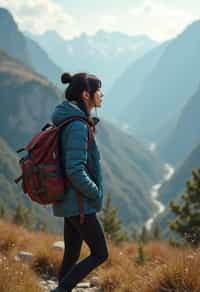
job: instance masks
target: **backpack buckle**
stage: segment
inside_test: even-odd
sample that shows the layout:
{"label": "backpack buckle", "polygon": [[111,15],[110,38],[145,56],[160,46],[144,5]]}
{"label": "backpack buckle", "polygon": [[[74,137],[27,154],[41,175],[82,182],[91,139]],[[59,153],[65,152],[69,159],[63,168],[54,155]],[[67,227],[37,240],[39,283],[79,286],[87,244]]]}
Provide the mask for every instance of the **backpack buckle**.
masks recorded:
{"label": "backpack buckle", "polygon": [[23,177],[21,174],[19,177],[14,180],[15,183],[17,184]]}

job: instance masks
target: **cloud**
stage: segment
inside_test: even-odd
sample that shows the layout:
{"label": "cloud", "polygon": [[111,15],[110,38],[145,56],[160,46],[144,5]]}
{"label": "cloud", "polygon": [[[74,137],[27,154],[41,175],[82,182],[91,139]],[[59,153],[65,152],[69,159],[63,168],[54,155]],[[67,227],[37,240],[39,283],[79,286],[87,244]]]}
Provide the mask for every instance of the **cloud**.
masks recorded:
{"label": "cloud", "polygon": [[56,30],[60,34],[65,36],[68,38],[73,37],[77,32],[75,28],[75,24],[73,18],[68,14],[63,6],[59,3],[52,0],[0,0],[0,6],[7,8],[11,12],[19,26],[20,30],[24,30],[29,31],[33,33],[39,34],[44,32],[48,30]]}
{"label": "cloud", "polygon": [[[152,38],[158,41],[162,41],[174,37],[183,30],[186,26],[190,24],[195,20],[199,18],[198,16],[187,10],[185,10],[163,2],[165,0],[143,0],[140,5],[127,8],[126,6],[121,10],[119,14],[114,14],[110,13],[107,15],[99,15],[96,18],[96,22],[93,21],[94,25],[93,28],[93,32],[98,29],[102,29],[108,31],[118,31],[126,33],[130,35],[134,35],[143,34],[148,35]],[[88,29],[89,32],[89,26]]]}
{"label": "cloud", "polygon": [[107,31],[118,31],[126,33],[130,35],[134,35],[143,34],[148,35],[152,38],[158,41],[163,41],[170,38],[174,37],[184,29],[187,25],[191,24],[194,20],[198,19],[197,15],[192,14],[190,11],[167,4],[163,2],[165,0],[143,0],[140,5],[127,8],[124,4],[124,8],[118,14],[111,13],[114,11],[108,11],[108,14],[100,14],[94,16],[96,17],[92,19],[93,26],[85,23],[85,28],[88,33],[94,33],[100,29]]}
{"label": "cloud", "polygon": [[55,30],[61,35],[66,38],[71,38],[79,35],[80,33],[85,32],[88,34],[94,34],[97,30],[114,31],[118,31],[133,35],[143,34],[148,35],[155,40],[162,41],[173,37],[179,33],[189,24],[198,18],[198,17],[182,7],[180,9],[164,2],[164,0],[143,0],[139,6],[127,7],[126,5],[119,11],[114,13],[114,8],[107,11],[107,13],[103,13],[101,10],[97,11],[92,11],[87,15],[81,14],[75,18],[71,16],[63,5],[59,1],[53,0],[0,0],[0,6],[8,8],[13,15],[16,21],[19,25],[20,30],[26,30],[38,34],[42,33],[48,30]]}
{"label": "cloud", "polygon": [[116,26],[117,22],[117,17],[113,15],[102,15],[101,17],[101,21],[99,23],[99,28],[100,30],[102,26],[105,25],[106,27],[110,27],[111,28],[115,26]]}
{"label": "cloud", "polygon": [[127,13],[129,14],[128,18],[131,17],[135,28],[134,29],[141,33],[147,32],[154,38],[158,40],[162,40],[167,39],[173,37],[184,29],[187,25],[198,19],[198,15],[194,15],[187,11],[182,8],[180,9],[166,4],[158,0],[146,0],[143,4],[138,7],[135,7]]}

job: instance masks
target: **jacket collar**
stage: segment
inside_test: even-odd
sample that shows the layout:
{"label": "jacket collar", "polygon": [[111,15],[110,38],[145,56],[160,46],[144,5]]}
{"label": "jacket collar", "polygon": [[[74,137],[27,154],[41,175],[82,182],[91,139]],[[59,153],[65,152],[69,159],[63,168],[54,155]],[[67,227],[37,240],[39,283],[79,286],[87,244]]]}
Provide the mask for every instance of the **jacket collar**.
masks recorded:
{"label": "jacket collar", "polygon": [[[79,108],[77,101],[72,100],[74,101],[69,101],[69,105],[70,104],[75,107],[79,110],[83,112],[84,113],[82,110],[81,108],[80,110],[80,106]],[[99,123],[100,119],[97,117],[92,117],[92,119],[94,122],[95,126]]]}

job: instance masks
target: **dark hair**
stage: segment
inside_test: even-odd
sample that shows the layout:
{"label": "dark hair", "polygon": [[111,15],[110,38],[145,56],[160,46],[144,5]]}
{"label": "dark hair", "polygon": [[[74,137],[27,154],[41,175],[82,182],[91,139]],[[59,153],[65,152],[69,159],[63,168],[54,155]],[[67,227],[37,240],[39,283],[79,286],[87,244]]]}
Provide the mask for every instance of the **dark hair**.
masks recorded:
{"label": "dark hair", "polygon": [[79,108],[83,110],[90,121],[93,123],[93,122],[82,97],[83,90],[87,90],[90,94],[91,98],[95,97],[94,96],[95,91],[99,89],[100,88],[102,84],[100,79],[98,79],[95,75],[84,73],[79,73],[72,75],[69,73],[63,73],[61,76],[61,82],[65,84],[69,84],[69,85],[66,89],[65,94],[65,98],[70,101],[77,101]]}
{"label": "dark hair", "polygon": [[65,98],[70,101],[74,100],[78,102],[78,104],[82,110],[86,113],[87,117],[89,114],[86,107],[82,106],[82,100],[83,102],[82,95],[83,91],[86,90],[90,93],[91,93],[91,98],[93,98],[93,93],[101,87],[101,82],[95,75],[84,73],[78,73],[72,76],[71,74],[67,73],[63,73],[61,77],[61,81],[65,84],[69,83],[69,85],[66,90],[65,93]]}

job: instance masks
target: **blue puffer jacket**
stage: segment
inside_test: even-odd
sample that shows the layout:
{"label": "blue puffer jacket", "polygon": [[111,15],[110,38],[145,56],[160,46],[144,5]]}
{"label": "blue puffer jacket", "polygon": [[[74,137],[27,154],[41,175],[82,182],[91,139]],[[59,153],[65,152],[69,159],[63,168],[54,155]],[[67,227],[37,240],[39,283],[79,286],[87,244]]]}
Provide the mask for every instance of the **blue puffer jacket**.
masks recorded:
{"label": "blue puffer jacket", "polygon": [[[53,203],[53,215],[60,217],[66,217],[80,214],[76,192],[76,186],[81,192],[83,201],[84,213],[87,214],[97,212],[102,209],[103,199],[103,194],[102,175],[100,161],[100,154],[94,137],[93,141],[88,150],[87,151],[88,133],[88,127],[86,123],[81,121],[73,121],[68,125],[63,127],[60,134],[61,164],[65,175],[68,176],[71,182],[71,186],[65,190],[66,194],[64,201]],[[82,117],[86,117],[85,113],[75,104],[66,100],[64,100],[61,104],[57,105],[52,115],[52,122],[57,125],[67,118],[74,115]],[[92,176],[86,168],[87,159],[93,171]]]}

